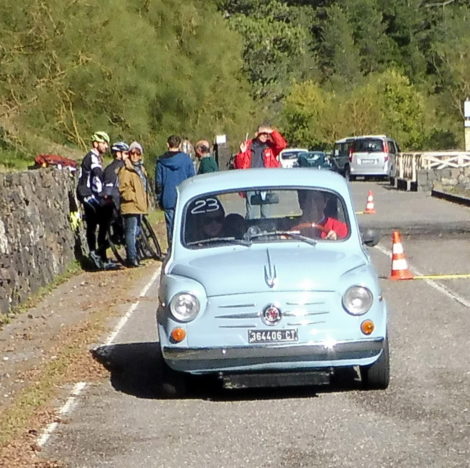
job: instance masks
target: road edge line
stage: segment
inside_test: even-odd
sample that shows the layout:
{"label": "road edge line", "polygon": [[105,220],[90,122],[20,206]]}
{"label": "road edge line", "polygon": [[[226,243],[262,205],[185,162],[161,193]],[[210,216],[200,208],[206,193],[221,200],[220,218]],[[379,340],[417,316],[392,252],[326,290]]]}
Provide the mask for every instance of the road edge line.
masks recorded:
{"label": "road edge line", "polygon": [[[431,279],[423,278],[422,281],[426,282],[430,286],[440,292],[464,306],[470,308],[470,302],[458,294],[452,291],[445,286]],[[375,248],[385,255],[391,258],[393,252],[379,245],[376,245]],[[409,269],[417,276],[426,276],[415,268],[409,264]]]}
{"label": "road edge line", "polygon": [[[105,342],[105,346],[111,345],[121,330],[130,318],[137,307],[142,296],[145,296],[152,285],[157,279],[161,271],[161,265],[154,273],[149,281],[140,292],[138,301],[134,302],[126,313],[120,320]],[[75,407],[77,402],[76,400],[89,384],[86,382],[77,382],[74,386],[63,406],[58,410],[58,414],[62,416],[70,414]],[[54,421],[46,426],[46,427],[36,441],[38,447],[43,448],[53,433],[59,425],[59,421]]]}

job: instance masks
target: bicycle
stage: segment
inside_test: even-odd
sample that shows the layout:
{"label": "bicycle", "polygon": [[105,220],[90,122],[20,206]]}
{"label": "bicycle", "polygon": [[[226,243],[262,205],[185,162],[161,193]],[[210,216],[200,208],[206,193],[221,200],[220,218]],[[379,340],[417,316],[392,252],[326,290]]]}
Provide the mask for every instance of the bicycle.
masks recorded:
{"label": "bicycle", "polygon": [[[136,241],[137,252],[139,260],[151,258],[157,260],[163,260],[163,254],[157,237],[146,215],[143,215]],[[112,251],[114,256],[118,262],[124,265],[126,264],[125,235],[122,218],[120,216],[112,221],[108,229],[107,241]]]}

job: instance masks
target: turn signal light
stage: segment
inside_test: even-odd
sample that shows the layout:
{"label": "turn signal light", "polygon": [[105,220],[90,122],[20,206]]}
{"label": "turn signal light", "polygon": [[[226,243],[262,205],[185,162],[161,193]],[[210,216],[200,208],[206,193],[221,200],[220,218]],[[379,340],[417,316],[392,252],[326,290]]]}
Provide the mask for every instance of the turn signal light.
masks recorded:
{"label": "turn signal light", "polygon": [[180,328],[176,328],[171,331],[171,337],[174,342],[180,342],[185,339],[186,335],[186,331],[184,329]]}
{"label": "turn signal light", "polygon": [[369,335],[374,331],[375,327],[375,325],[373,321],[371,320],[366,320],[362,322],[360,327],[363,334],[368,335]]}

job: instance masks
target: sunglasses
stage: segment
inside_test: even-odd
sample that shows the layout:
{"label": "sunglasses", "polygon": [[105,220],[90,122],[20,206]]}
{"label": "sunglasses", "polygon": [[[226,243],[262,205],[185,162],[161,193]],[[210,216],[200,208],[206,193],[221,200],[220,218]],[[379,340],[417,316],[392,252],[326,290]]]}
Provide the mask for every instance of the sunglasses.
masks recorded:
{"label": "sunglasses", "polygon": [[133,155],[139,155],[140,157],[141,153],[137,151],[132,151],[128,154]]}

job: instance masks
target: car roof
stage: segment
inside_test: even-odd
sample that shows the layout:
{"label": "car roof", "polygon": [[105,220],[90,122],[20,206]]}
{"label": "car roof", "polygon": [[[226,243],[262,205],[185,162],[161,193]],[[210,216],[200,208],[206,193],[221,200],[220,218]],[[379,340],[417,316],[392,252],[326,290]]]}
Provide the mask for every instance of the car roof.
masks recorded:
{"label": "car roof", "polygon": [[305,148],[285,148],[285,149],[281,151],[281,154],[285,152],[289,152],[300,151],[308,152],[309,150]]}
{"label": "car roof", "polygon": [[255,169],[221,171],[194,176],[182,182],[177,188],[182,202],[205,193],[229,190],[269,187],[315,187],[337,192],[344,197],[349,198],[349,189],[344,177],[334,172],[302,168],[253,168]]}

